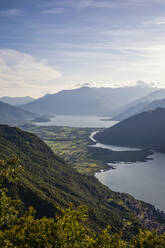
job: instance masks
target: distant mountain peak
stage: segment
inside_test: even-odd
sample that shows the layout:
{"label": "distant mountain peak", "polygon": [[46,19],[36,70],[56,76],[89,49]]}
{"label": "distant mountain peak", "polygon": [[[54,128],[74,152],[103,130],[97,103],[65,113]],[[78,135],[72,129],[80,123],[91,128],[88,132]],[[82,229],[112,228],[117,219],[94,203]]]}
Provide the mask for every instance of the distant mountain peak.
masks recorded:
{"label": "distant mountain peak", "polygon": [[113,112],[118,108],[123,105],[128,103],[134,99],[137,99],[153,91],[151,88],[131,87],[114,88],[106,87],[90,87],[87,85],[82,85],[84,87],[67,90],[63,90],[57,93],[53,94],[48,94],[28,104],[22,106],[23,109],[40,114],[71,115],[104,115],[111,116],[112,112]]}

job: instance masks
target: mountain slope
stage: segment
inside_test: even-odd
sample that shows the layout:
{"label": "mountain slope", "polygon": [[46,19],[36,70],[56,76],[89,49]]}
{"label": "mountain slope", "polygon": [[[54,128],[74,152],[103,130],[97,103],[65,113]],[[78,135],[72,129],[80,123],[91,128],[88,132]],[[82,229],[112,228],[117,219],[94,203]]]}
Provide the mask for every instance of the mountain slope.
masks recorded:
{"label": "mountain slope", "polygon": [[18,121],[22,121],[30,119],[34,119],[32,118],[36,117],[36,114],[29,112],[23,110],[16,107],[10,105],[6,103],[0,102],[0,123],[8,123]]}
{"label": "mountain slope", "polygon": [[7,103],[11,105],[17,106],[29,103],[33,101],[35,99],[33,98],[28,96],[24,97],[13,97],[3,96],[5,97],[1,97],[0,100],[1,101],[5,103]]}
{"label": "mountain slope", "polygon": [[160,99],[162,100],[157,100],[153,101],[146,106],[145,105],[144,111],[153,110],[157,108],[165,108],[165,99]]}
{"label": "mountain slope", "polygon": [[165,109],[161,108],[158,108],[158,109],[151,111],[144,112],[137,115],[131,117],[122,121],[110,128],[109,128],[102,132],[95,134],[95,138],[102,143],[109,144],[134,147],[139,147],[150,148],[161,152],[165,152]]}
{"label": "mountain slope", "polygon": [[[154,109],[160,107],[165,107],[164,103],[160,101],[163,99],[165,99],[165,89],[161,89],[161,90],[156,91],[144,97],[132,102],[127,105],[122,107],[117,110],[113,117],[114,120],[116,120],[120,121],[130,117],[134,115],[145,111]],[[154,101],[158,101],[157,103]]]}
{"label": "mountain slope", "polygon": [[17,128],[12,128],[5,125],[0,125],[0,153],[1,159],[11,156],[15,154],[20,157],[25,171],[21,177],[17,187],[14,192],[22,200],[26,206],[32,205],[36,208],[39,217],[44,215],[49,216],[53,216],[57,210],[56,206],[60,206],[67,207],[71,202],[75,205],[87,205],[89,209],[90,226],[97,231],[109,224],[113,225],[113,230],[126,230],[132,233],[141,226],[151,228],[156,226],[165,229],[165,216],[150,205],[136,200],[132,197],[126,194],[115,193],[100,183],[94,177],[88,176],[84,176],[78,173],[68,165],[63,162],[63,160],[56,156],[44,142],[35,135],[22,131]]}
{"label": "mountain slope", "polygon": [[65,90],[61,91],[56,94],[49,94],[42,97],[28,104],[22,106],[23,109],[26,110],[41,114],[48,114],[71,115],[103,115],[107,113],[112,113],[115,109],[120,107],[125,104],[133,100],[143,96],[148,93],[154,90],[153,88],[145,87],[147,88],[135,87],[111,88],[96,88],[82,87],[82,88],[70,90]]}

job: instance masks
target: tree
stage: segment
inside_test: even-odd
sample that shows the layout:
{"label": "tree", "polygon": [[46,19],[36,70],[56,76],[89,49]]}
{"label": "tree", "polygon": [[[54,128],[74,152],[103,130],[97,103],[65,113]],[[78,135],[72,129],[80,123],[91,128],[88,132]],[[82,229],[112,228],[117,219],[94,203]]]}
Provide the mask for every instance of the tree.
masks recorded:
{"label": "tree", "polygon": [[8,192],[7,187],[10,183],[14,184],[19,180],[19,176],[22,171],[22,167],[17,165],[20,161],[16,158],[9,160],[1,160],[0,163],[0,247],[7,248],[161,248],[165,247],[165,234],[160,235],[156,232],[152,232],[146,231],[147,232],[140,231],[138,235],[129,242],[122,240],[122,233],[118,234],[111,234],[111,228],[107,227],[100,235],[97,235],[90,230],[87,226],[88,215],[87,214],[87,208],[83,206],[76,208],[71,204],[69,208],[65,209],[58,208],[60,213],[54,218],[47,218],[35,219],[35,211],[32,206],[26,211],[22,213],[21,208],[21,203],[19,200],[15,200],[8,196]]}

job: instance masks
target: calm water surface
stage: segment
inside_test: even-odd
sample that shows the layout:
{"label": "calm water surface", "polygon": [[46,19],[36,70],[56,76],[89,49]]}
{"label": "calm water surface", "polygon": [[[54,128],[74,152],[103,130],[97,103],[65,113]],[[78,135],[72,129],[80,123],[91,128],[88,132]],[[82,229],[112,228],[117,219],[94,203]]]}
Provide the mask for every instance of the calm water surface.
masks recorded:
{"label": "calm water surface", "polygon": [[54,118],[51,118],[51,121],[47,122],[39,123],[35,123],[36,125],[43,126],[63,126],[74,127],[78,127],[87,128],[85,127],[92,128],[100,128],[109,127],[117,123],[117,121],[110,121],[105,118],[94,116],[68,116],[58,115]]}
{"label": "calm water surface", "polygon": [[[115,164],[115,169],[111,169],[109,170],[94,174],[99,180],[101,182],[107,186],[111,189],[118,192],[122,192],[129,193],[138,199],[155,205],[155,207],[165,211],[165,154],[159,153],[154,153],[147,162],[127,163],[119,163]],[[109,145],[105,145],[97,142],[94,137],[97,132],[93,132],[90,137],[92,141],[97,143],[93,146],[111,150],[115,151],[119,151],[138,150],[138,148],[121,147]],[[114,167],[114,164],[108,164]]]}
{"label": "calm water surface", "polygon": [[94,174],[103,184],[104,184],[111,188],[112,190],[120,192],[125,192],[129,193],[138,199],[150,203],[154,205],[158,208],[165,211],[165,158],[165,154],[155,153],[151,156],[154,160],[148,160],[147,162],[129,163],[125,163],[115,164],[116,169],[103,172]]}
{"label": "calm water surface", "polygon": [[[96,173],[96,177],[104,184],[111,188],[112,190],[120,192],[126,192],[131,194],[136,198],[152,204],[161,209],[165,211],[165,154],[158,153],[154,153],[152,156],[153,160],[148,160],[147,162],[133,163],[121,163],[115,164],[116,169],[103,172],[99,173]],[[100,120],[104,118],[93,116],[56,116],[56,118],[52,118],[50,122],[43,123],[39,123],[36,125],[49,126],[58,126],[81,127],[88,127],[95,128],[108,127],[112,126],[118,122],[112,121]],[[137,148],[121,147],[101,144],[96,142],[94,138],[94,133],[92,133],[90,137],[96,143],[94,146],[117,151],[138,150]]]}
{"label": "calm water surface", "polygon": [[[91,145],[89,146],[94,147],[96,147],[110,150],[117,151],[137,151],[141,149],[137,148],[127,147],[119,146],[107,145],[99,143],[96,141],[94,136],[96,136],[94,135],[100,131],[96,131],[91,133],[90,138],[92,141],[96,143],[97,144]],[[111,127],[113,125],[112,123]]]}

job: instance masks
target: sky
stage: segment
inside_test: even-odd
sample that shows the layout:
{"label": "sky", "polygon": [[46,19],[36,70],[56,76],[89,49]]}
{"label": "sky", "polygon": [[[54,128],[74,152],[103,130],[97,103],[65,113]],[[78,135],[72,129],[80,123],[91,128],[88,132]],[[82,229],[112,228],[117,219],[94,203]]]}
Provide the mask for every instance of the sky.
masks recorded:
{"label": "sky", "polygon": [[38,97],[47,93],[53,93],[63,89],[70,89],[84,85],[116,87],[134,85],[138,82],[142,85],[155,85],[158,87],[165,87],[165,0],[22,0],[0,0],[0,96],[27,96]]}

